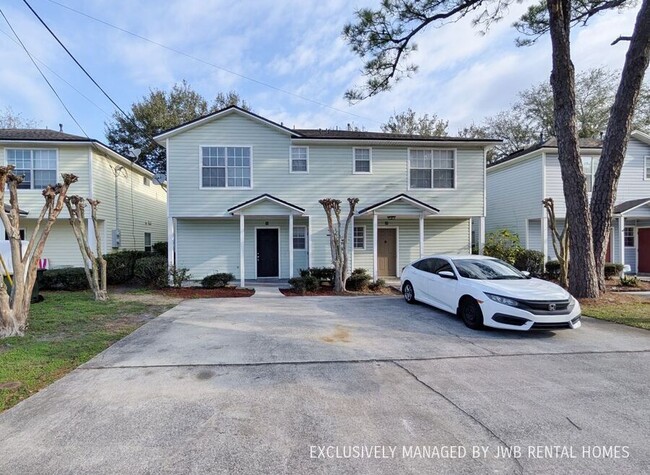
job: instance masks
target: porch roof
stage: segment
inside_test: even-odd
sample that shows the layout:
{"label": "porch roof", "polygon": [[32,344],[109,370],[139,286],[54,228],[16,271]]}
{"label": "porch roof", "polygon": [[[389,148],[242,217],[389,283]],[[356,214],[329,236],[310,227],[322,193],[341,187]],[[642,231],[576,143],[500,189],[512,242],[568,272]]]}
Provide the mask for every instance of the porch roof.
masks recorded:
{"label": "porch roof", "polygon": [[643,198],[632,200],[626,201],[619,204],[614,207],[614,214],[621,215],[625,215],[638,208],[650,203],[650,197],[648,198]]}
{"label": "porch roof", "polygon": [[281,208],[285,208],[289,213],[286,214],[304,214],[305,209],[286,201],[285,201],[266,193],[236,205],[226,210],[233,215],[239,214],[246,209],[255,205],[265,202],[273,203]]}
{"label": "porch roof", "polygon": [[374,204],[362,209],[357,213],[360,215],[368,214],[374,211],[376,211],[388,206],[396,202],[402,201],[408,204],[412,207],[419,210],[424,213],[429,215],[433,214],[437,214],[441,211],[439,209],[412,197],[406,194],[402,193],[383,201]]}

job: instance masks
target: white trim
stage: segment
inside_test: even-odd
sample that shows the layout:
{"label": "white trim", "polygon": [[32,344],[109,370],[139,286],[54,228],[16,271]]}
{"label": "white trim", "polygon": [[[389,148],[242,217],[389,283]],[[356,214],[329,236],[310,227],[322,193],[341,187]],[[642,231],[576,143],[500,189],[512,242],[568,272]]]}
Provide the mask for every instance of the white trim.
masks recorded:
{"label": "white trim", "polygon": [[[170,267],[175,266],[175,252],[174,254],[175,247],[174,224],[174,218],[168,216],[167,220],[168,242],[168,266]],[[106,225],[105,223],[105,236],[106,234]],[[105,238],[104,243],[107,242]]]}
{"label": "white trim", "polygon": [[[288,235],[289,257],[289,278],[293,278],[294,251],[293,242],[294,233],[293,235],[294,227],[294,218],[293,214],[289,214],[288,218],[288,222],[289,230],[288,228],[289,237]],[[280,274],[280,268],[279,271]]]}
{"label": "white trim", "polygon": [[[365,215],[371,212],[376,212],[382,208],[398,201],[404,200],[413,206],[430,215],[439,214],[439,211],[434,210],[420,203],[409,197],[408,197],[401,194],[397,196],[377,206],[377,205],[372,206],[368,209],[359,214],[359,216]],[[453,217],[447,215],[443,217]],[[415,212],[413,215],[417,215]]]}
{"label": "white trim", "polygon": [[[407,150],[407,191],[416,190],[425,190],[448,191],[452,191],[457,189],[458,170],[457,163],[457,156],[458,150],[457,148],[439,147],[409,147]],[[454,169],[453,167],[454,177],[453,187],[449,188],[434,187],[434,183],[433,170],[435,169],[433,165],[433,155],[431,159],[431,187],[427,188],[411,187],[410,178],[410,156],[411,150],[426,150],[453,151]]]}
{"label": "white trim", "polygon": [[644,181],[650,180],[650,176],[648,176],[650,171],[650,155],[646,155],[645,157],[644,155],[644,165],[643,169],[644,173],[643,179],[644,177]]}
{"label": "white trim", "polygon": [[[291,145],[289,153],[289,174],[309,174],[309,168],[310,168],[309,164],[310,160],[309,159],[310,153],[309,146],[297,145]],[[293,152],[294,148],[304,148],[306,151],[306,171],[293,171],[293,162],[294,161]],[[303,160],[302,158],[296,160]]]}
{"label": "white trim", "polygon": [[619,216],[618,220],[619,230],[619,244],[620,260],[622,265],[625,265],[625,255],[624,236],[624,232],[625,224],[623,216]]}
{"label": "white trim", "polygon": [[378,217],[376,213],[373,213],[373,281],[376,281],[378,277],[378,271],[377,266],[378,260],[377,249],[378,221]]}
{"label": "white trim", "polygon": [[525,247],[526,249],[530,249],[530,245],[529,240],[530,239],[529,234],[529,224],[532,219],[526,219],[525,222]]}
{"label": "white trim", "polygon": [[[59,182],[60,172],[60,153],[58,148],[46,147],[15,147],[9,146],[4,148],[4,164],[8,165],[8,150],[29,150],[30,152],[35,150],[42,151],[54,151],[56,156],[55,182],[50,184],[53,185]],[[30,156],[31,165],[30,170],[30,189],[23,188],[19,188],[19,192],[36,192],[41,193],[44,188],[34,188],[34,163],[33,152]]]}
{"label": "white trim", "polygon": [[[367,246],[367,242],[366,225],[364,224],[359,225],[357,224],[352,223],[352,230],[353,228],[352,236],[353,240],[352,245],[353,250],[364,251],[366,250]],[[355,236],[354,229],[359,227],[363,228],[363,243],[364,243],[363,247],[357,248],[354,244],[354,240]]]}
{"label": "white trim", "polygon": [[[483,168],[483,207],[482,216],[486,216],[487,212],[487,157],[488,147],[484,147]],[[471,253],[471,248],[470,251]]]}
{"label": "white trim", "polygon": [[[395,271],[396,273],[394,277],[400,277],[400,270],[401,272],[400,265],[400,246],[399,225],[390,225],[388,226],[378,226],[378,230],[381,229],[394,229],[396,238],[396,251],[395,255],[396,263],[395,261],[396,267]],[[393,276],[388,276],[391,277]]]}
{"label": "white trim", "polygon": [[90,198],[94,199],[94,182],[93,184],[94,178],[93,164],[92,153],[92,148],[90,145],[88,148],[88,171],[89,175],[88,192]]}
{"label": "white trim", "polygon": [[[252,145],[221,144],[214,145],[208,144],[201,144],[199,147],[199,151],[198,155],[199,159],[199,190],[217,190],[221,191],[228,190],[249,190],[254,188],[253,176],[254,174],[254,150]],[[225,170],[226,168],[225,187],[203,187],[202,182],[203,159],[202,152],[203,148],[207,148],[209,147],[214,148],[219,147],[230,148],[228,147],[237,148],[250,148],[250,187],[228,187],[228,178],[227,173],[228,165],[227,160],[228,158],[226,153]]]}
{"label": "white trim", "polygon": [[[245,215],[240,215],[239,222],[240,220],[240,287],[245,287]],[[256,252],[256,248],[254,251]]]}
{"label": "white trim", "polygon": [[[236,207],[227,212],[232,215],[239,214],[238,212],[244,209],[254,205],[262,201],[270,201],[280,206],[293,210],[302,215],[304,214],[304,211],[294,206],[287,203],[282,202],[277,199],[267,195],[265,196],[263,195],[251,201],[241,205],[236,206]],[[266,213],[263,215],[280,216],[285,216],[285,214],[272,214]]]}
{"label": "white trim", "polygon": [[[513,166],[525,159],[534,158],[541,153],[546,153],[557,154],[558,150],[557,147],[543,147],[531,151],[525,154],[512,159],[499,161],[487,167],[488,172],[499,169],[505,166],[509,165]],[[579,152],[592,155],[595,154],[599,156],[602,152],[602,148],[581,148]]]}
{"label": "white trim", "polygon": [[[352,148],[352,173],[359,175],[369,175],[373,173],[373,168],[372,164],[373,162],[372,158],[373,152],[372,147],[362,147],[358,146]],[[356,172],[356,150],[369,150],[369,172]]]}
{"label": "white trim", "polygon": [[[424,215],[422,212],[419,217],[419,257],[420,259],[424,257],[424,237],[425,233],[424,226]],[[471,233],[472,235],[471,226],[471,218],[470,221],[470,253],[471,251]]]}
{"label": "white trim", "polygon": [[[91,145],[105,152],[109,157],[118,162],[122,164],[130,167],[132,172],[134,171],[133,168],[141,174],[150,178],[153,178],[154,174],[140,165],[136,164],[131,160],[121,155],[102,143],[97,141],[92,141]],[[168,181],[168,174],[166,178]]]}
{"label": "white trim", "polygon": [[308,231],[307,229],[308,235],[308,266],[310,269],[313,265],[312,264],[312,248],[313,250],[312,243],[312,217],[310,214],[308,217]]}
{"label": "white trim", "polygon": [[631,132],[630,136],[649,145],[650,145],[650,135],[642,131],[638,130],[635,130]]}
{"label": "white trim", "polygon": [[[354,235],[355,221],[355,217],[353,214],[351,217],[350,225],[352,228],[353,232],[351,233],[352,237],[352,241],[349,250],[350,248],[350,255],[349,270],[351,273],[354,269],[354,256],[355,252],[354,243]],[[365,229],[364,231],[364,247],[365,245]]]}
{"label": "white trim", "polygon": [[[257,226],[253,229],[255,230],[254,241],[254,251],[255,273],[255,278],[258,279],[257,270],[257,233],[258,229],[273,229],[277,230],[278,236],[278,276],[265,276],[261,278],[281,278],[282,273],[281,270],[282,259],[281,256],[281,235],[279,226]],[[244,216],[243,214],[239,217]]]}
{"label": "white trim", "polygon": [[479,216],[479,228],[478,233],[479,243],[479,247],[478,249],[479,255],[483,255],[484,251],[485,241],[485,216],[481,216],[480,218]]}

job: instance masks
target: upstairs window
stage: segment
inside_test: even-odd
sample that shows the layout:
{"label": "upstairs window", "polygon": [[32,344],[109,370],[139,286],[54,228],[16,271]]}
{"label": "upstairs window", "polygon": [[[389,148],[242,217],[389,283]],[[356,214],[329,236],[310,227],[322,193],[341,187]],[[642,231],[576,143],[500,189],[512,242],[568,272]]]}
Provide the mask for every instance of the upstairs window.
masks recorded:
{"label": "upstairs window", "polygon": [[226,147],[222,146],[210,147],[202,147],[202,158],[201,179],[202,187],[207,188],[250,188],[252,182],[251,147]]}
{"label": "upstairs window", "polygon": [[455,186],[455,167],[456,163],[454,150],[422,149],[409,150],[409,187],[415,189],[453,189]]}
{"label": "upstairs window", "polygon": [[143,177],[143,185],[146,186],[150,186],[151,182],[149,178],[147,177]]}
{"label": "upstairs window", "polygon": [[309,169],[308,164],[308,147],[291,147],[291,157],[290,164],[292,173],[308,173]]}
{"label": "upstairs window", "polygon": [[586,157],[581,157],[582,159],[583,171],[585,175],[587,188],[587,192],[592,192],[594,179],[598,165],[599,159],[596,157],[592,157],[588,156]]}
{"label": "upstairs window", "polygon": [[35,149],[7,149],[7,163],[15,166],[15,174],[24,176],[24,181],[17,187],[20,189],[30,189],[39,190],[44,188],[48,185],[54,185],[57,181],[57,150]]}
{"label": "upstairs window", "polygon": [[355,226],[353,232],[353,245],[354,249],[361,249],[361,250],[365,249],[365,226]]}
{"label": "upstairs window", "polygon": [[307,239],[306,230],[306,226],[294,226],[293,235],[293,250],[306,250]]}
{"label": "upstairs window", "polygon": [[372,172],[371,165],[371,148],[354,148],[353,152],[354,156],[353,172],[359,174],[368,173],[368,174]]}

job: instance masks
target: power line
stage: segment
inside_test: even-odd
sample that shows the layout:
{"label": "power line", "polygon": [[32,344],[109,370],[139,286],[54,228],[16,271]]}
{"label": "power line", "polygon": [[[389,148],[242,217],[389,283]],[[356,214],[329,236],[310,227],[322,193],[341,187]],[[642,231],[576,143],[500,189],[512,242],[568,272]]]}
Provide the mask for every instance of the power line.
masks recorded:
{"label": "power line", "polygon": [[378,122],[376,120],[346,111],[299,94],[278,87],[251,77],[242,74],[215,64],[185,52],[130,31],[90,15],[54,0],[49,0],[50,2],[75,13],[112,28],[180,55],[209,66],[252,82],[288,95],[297,98],[307,101],[319,106],[357,118],[374,122]]}
{"label": "power line", "polygon": [[12,26],[2,9],[0,9],[0,13],[31,61],[43,78],[68,114],[83,133],[88,139],[89,137],[86,132],[68,108],[54,87],[47,78],[32,56],[31,54]]}

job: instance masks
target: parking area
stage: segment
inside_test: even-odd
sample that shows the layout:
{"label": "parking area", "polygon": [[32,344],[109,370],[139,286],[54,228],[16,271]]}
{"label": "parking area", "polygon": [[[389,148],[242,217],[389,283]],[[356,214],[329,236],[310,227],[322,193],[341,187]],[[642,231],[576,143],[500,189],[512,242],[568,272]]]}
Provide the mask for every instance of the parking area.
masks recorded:
{"label": "parking area", "polygon": [[0,473],[245,473],[420,473],[424,472],[483,473],[645,473],[650,462],[650,415],[647,404],[650,375],[650,336],[649,332],[586,318],[580,330],[524,333],[468,330],[458,319],[423,305],[410,306],[397,297],[312,297],[298,298],[188,300],[144,326],[79,369],[0,416]]}

